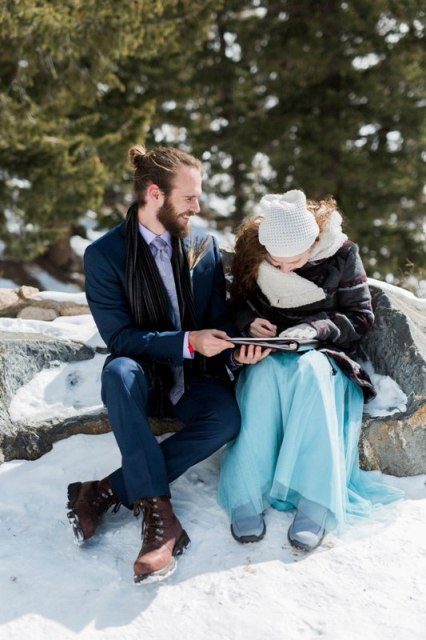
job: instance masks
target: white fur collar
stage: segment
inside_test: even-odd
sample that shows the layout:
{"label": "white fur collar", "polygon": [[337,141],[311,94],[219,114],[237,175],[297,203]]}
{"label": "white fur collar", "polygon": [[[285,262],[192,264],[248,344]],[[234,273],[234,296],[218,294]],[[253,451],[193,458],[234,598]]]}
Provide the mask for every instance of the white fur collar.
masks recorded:
{"label": "white fur collar", "polygon": [[[295,308],[323,300],[326,296],[324,290],[305,278],[293,272],[285,274],[275,268],[268,261],[263,261],[259,266],[257,283],[271,305],[280,308]],[[328,258],[335,254],[347,239],[347,235],[343,233],[341,228],[342,220],[341,216],[336,210],[331,216],[327,224],[320,234],[319,239],[315,244],[310,257],[310,262]]]}
{"label": "white fur collar", "polygon": [[325,293],[323,289],[306,279],[293,272],[283,273],[266,261],[263,261],[259,266],[257,281],[260,288],[272,306],[282,308],[294,308],[319,301],[325,298]]}

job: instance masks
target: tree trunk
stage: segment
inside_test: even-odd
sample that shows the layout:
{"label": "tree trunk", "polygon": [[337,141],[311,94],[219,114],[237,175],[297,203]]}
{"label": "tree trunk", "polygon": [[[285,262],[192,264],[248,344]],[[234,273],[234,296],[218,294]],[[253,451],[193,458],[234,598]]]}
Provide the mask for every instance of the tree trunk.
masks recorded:
{"label": "tree trunk", "polygon": [[55,230],[60,231],[60,235],[57,240],[50,245],[44,256],[54,267],[63,271],[67,271],[71,267],[73,255],[70,243],[71,231],[71,225],[66,225],[62,223],[55,225]]}

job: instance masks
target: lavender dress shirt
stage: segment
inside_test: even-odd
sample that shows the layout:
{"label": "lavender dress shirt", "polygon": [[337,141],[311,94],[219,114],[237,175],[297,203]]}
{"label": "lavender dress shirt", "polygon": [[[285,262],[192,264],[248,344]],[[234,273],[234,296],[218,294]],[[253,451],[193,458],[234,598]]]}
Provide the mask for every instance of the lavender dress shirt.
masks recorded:
{"label": "lavender dress shirt", "polygon": [[[139,222],[139,229],[142,236],[150,248],[156,262],[159,267],[160,275],[174,309],[173,298],[173,291],[177,301],[176,291],[176,287],[174,282],[165,281],[161,267],[160,267],[155,248],[151,244],[154,239],[158,237],[162,238],[168,245],[170,250],[170,256],[172,251],[172,246],[171,235],[167,230],[158,236]],[[191,359],[194,357],[189,350],[188,344],[189,340],[189,332],[185,332],[183,347],[183,358]],[[180,318],[177,319],[180,325]]]}

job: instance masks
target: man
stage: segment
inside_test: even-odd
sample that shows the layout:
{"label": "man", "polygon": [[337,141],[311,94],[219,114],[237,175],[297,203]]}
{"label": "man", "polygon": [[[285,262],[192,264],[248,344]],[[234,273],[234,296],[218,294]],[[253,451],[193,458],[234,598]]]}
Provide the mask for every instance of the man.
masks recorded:
{"label": "man", "polygon": [[[122,467],[100,481],[72,483],[68,488],[68,514],[77,542],[83,542],[94,535],[101,515],[114,505],[114,512],[122,504],[143,516],[142,546],[134,564],[134,582],[167,577],[175,569],[175,557],[183,552],[189,543],[189,537],[172,511],[169,484],[190,467],[209,456],[237,435],[240,427],[240,414],[226,370],[235,370],[243,364],[255,363],[267,355],[259,350],[235,351],[228,337],[231,330],[225,303],[225,281],[218,247],[212,236],[189,233],[189,217],[199,212],[203,166],[196,158],[177,149],[159,148],[146,152],[142,146],[130,148],[129,156],[134,169],[134,188],[136,200],[129,209],[125,220],[88,247],[84,256],[87,300],[100,333],[110,352],[102,372],[102,399],[108,410],[109,419],[122,456]],[[150,430],[148,415],[172,415],[185,424],[182,430],[159,443]]]}

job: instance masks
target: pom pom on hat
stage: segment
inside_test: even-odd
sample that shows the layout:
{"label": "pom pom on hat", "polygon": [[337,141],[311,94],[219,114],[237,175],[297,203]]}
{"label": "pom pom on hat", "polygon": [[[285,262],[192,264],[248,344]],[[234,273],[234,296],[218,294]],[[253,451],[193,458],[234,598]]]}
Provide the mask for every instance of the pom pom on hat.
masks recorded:
{"label": "pom pom on hat", "polygon": [[270,254],[276,257],[292,257],[304,253],[313,243],[318,236],[320,230],[313,214],[307,207],[306,196],[301,190],[291,190],[281,194],[268,194],[261,199],[260,204],[264,217],[259,226],[259,241],[267,250]]}

